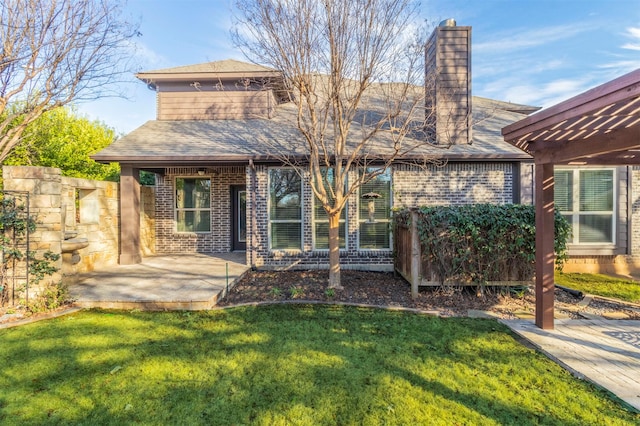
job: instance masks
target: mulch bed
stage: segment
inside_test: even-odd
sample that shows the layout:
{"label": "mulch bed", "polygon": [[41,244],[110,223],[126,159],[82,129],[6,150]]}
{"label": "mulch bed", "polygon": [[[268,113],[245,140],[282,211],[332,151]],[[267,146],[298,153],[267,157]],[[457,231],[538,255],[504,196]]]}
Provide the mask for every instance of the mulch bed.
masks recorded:
{"label": "mulch bed", "polygon": [[[332,302],[415,309],[427,311],[437,311],[440,316],[467,316],[469,310],[480,310],[492,312],[496,316],[507,319],[516,318],[524,313],[533,313],[535,306],[535,295],[532,288],[485,288],[483,293],[479,294],[474,287],[420,287],[419,295],[415,300],[411,298],[410,286],[405,280],[391,273],[370,272],[343,270],[341,276],[344,290],[328,290],[328,271],[307,271],[249,272],[232,288],[227,296],[219,302],[217,306],[228,306],[242,304],[264,302],[297,301]],[[579,312],[584,312],[594,315],[602,315],[611,312],[623,312],[631,319],[640,319],[640,311],[623,303],[619,304],[609,302],[593,301],[587,306],[578,305],[582,298],[560,289],[556,289],[555,307],[557,312],[572,318],[580,318]]]}

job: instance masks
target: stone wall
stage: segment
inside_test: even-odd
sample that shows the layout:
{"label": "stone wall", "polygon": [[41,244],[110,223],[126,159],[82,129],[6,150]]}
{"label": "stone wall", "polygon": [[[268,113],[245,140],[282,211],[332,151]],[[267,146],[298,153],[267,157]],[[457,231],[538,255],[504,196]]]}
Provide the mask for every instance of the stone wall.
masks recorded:
{"label": "stone wall", "polygon": [[[118,263],[119,247],[119,198],[118,183],[66,177],[61,177],[62,189],[61,210],[65,215],[64,225],[67,232],[77,233],[75,238],[87,238],[89,245],[70,256],[64,255],[63,270],[65,276],[72,276],[78,273],[91,271],[97,268]],[[72,261],[66,261],[69,256]]]}
{"label": "stone wall", "polygon": [[[37,228],[30,236],[30,250],[35,252],[37,258],[42,258],[43,254],[48,251],[57,254],[61,254],[62,232],[61,195],[62,189],[60,169],[37,167],[3,166],[3,189],[7,191],[23,191],[29,193],[29,214],[37,220]],[[57,273],[46,279],[50,282],[59,282],[62,277],[61,273]],[[61,258],[54,265],[60,272],[63,266]]]}
{"label": "stone wall", "polygon": [[64,254],[55,266],[61,271],[50,279],[55,280],[72,280],[75,274],[90,271],[104,266],[117,264],[119,245],[119,192],[117,183],[65,177],[61,176],[60,169],[43,167],[3,166],[3,182],[5,190],[26,191],[30,193],[30,212],[38,222],[36,229],[31,235],[31,247],[40,255],[46,251],[61,254],[66,231],[68,238],[86,239],[87,246],[73,252]]}
{"label": "stone wall", "polygon": [[155,219],[156,215],[155,210],[155,186],[141,186],[141,195],[140,210],[141,222],[140,233],[141,251],[143,256],[150,256],[156,254],[156,246]]}

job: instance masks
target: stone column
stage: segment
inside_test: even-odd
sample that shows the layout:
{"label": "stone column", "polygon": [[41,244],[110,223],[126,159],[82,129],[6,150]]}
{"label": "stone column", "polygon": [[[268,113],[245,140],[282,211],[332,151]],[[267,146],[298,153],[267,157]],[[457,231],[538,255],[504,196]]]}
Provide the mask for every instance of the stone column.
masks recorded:
{"label": "stone column", "polygon": [[[23,191],[29,193],[29,213],[37,222],[36,229],[30,236],[30,250],[35,252],[37,258],[42,258],[43,253],[49,251],[56,254],[61,254],[62,230],[61,195],[62,188],[61,183],[61,169],[44,167],[10,166],[3,166],[3,183],[5,191]],[[56,282],[60,281],[62,275],[58,272],[46,279]],[[62,260],[60,259],[53,264],[60,271],[62,264]]]}

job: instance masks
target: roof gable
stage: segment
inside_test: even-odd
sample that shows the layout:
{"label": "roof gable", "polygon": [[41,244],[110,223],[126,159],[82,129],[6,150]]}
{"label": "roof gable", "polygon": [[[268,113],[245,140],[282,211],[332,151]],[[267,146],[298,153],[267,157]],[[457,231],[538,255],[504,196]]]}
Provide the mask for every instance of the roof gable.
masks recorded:
{"label": "roof gable", "polygon": [[225,60],[182,66],[140,72],[136,74],[136,77],[144,81],[171,80],[178,80],[198,78],[210,78],[214,79],[219,78],[256,77],[272,77],[281,76],[280,72],[274,69],[259,65],[230,59]]}

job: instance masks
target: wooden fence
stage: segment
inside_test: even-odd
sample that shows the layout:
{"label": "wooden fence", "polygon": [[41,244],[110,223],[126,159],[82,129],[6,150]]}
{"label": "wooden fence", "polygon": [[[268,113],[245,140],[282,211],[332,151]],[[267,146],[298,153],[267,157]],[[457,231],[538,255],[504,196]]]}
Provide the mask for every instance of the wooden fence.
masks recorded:
{"label": "wooden fence", "polygon": [[[457,285],[478,285],[478,283],[472,282],[455,282],[444,279],[444,282],[437,276],[430,262],[423,254],[417,226],[418,220],[418,213],[413,209],[410,213],[410,219],[408,224],[400,221],[395,221],[394,232],[394,250],[395,254],[394,267],[397,272],[406,280],[411,284],[411,293],[413,298],[418,297],[418,290],[419,286],[439,286],[444,284]],[[534,280],[517,281],[506,278],[502,281],[489,281],[484,285],[491,286],[511,286],[534,285]]]}

